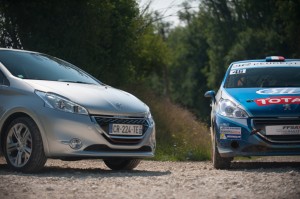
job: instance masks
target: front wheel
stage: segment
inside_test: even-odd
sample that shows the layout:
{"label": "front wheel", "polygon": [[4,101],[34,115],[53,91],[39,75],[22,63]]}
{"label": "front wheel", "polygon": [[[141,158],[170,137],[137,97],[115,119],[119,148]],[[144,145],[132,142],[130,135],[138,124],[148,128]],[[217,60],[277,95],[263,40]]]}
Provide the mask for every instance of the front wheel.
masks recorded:
{"label": "front wheel", "polygon": [[232,158],[225,158],[221,157],[219,153],[217,148],[217,144],[216,140],[215,133],[212,133],[212,161],[214,168],[219,169],[229,169],[230,167],[231,162]]}
{"label": "front wheel", "polygon": [[27,117],[21,117],[13,120],[9,125],[4,135],[3,145],[5,158],[9,166],[13,169],[17,171],[28,172],[36,172],[40,170],[44,165],[47,159],[44,153],[43,145],[42,140],[39,129],[33,120]]}
{"label": "front wheel", "polygon": [[108,167],[113,170],[132,170],[137,167],[140,162],[140,160],[138,159],[134,159],[116,158],[112,158],[110,159],[105,159],[104,162],[106,165]]}

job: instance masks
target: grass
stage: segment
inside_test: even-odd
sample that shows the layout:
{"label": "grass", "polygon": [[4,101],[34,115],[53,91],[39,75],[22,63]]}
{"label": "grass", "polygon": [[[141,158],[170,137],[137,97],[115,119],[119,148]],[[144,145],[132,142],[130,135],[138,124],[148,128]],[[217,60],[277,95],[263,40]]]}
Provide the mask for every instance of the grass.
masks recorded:
{"label": "grass", "polygon": [[167,98],[150,93],[148,89],[139,88],[135,88],[133,93],[147,104],[150,108],[156,124],[156,134],[157,146],[155,160],[168,161],[201,161],[210,159],[210,145],[209,128],[205,124],[198,121],[192,113],[185,109],[173,103]]}

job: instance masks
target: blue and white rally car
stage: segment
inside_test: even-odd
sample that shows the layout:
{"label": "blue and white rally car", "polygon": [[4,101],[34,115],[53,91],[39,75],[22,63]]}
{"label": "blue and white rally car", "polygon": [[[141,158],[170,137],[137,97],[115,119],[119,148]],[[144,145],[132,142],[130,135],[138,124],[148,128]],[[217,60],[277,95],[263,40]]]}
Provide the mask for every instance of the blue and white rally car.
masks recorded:
{"label": "blue and white rally car", "polygon": [[254,60],[234,62],[229,67],[220,88],[216,94],[214,91],[207,91],[204,97],[211,97],[212,101],[211,124],[212,154],[213,166],[218,169],[225,169],[230,167],[231,161],[235,156],[265,156],[288,155],[300,155],[300,59],[288,59],[278,56],[272,56],[262,60]]}

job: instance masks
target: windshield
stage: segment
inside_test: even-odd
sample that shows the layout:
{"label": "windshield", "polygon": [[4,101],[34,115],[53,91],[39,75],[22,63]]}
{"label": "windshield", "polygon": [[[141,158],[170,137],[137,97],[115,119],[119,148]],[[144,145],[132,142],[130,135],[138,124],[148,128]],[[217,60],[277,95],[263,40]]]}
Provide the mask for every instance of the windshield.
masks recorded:
{"label": "windshield", "polygon": [[16,51],[4,50],[0,50],[0,62],[9,70],[11,74],[17,77],[22,79],[45,80],[54,81],[71,82],[93,84],[100,84],[86,73],[75,66],[67,62],[51,56],[43,54],[37,53]]}
{"label": "windshield", "polygon": [[241,69],[237,72],[233,70],[229,73],[226,79],[224,87],[227,88],[239,88],[262,87],[300,87],[300,67],[265,67],[263,68],[253,68]]}

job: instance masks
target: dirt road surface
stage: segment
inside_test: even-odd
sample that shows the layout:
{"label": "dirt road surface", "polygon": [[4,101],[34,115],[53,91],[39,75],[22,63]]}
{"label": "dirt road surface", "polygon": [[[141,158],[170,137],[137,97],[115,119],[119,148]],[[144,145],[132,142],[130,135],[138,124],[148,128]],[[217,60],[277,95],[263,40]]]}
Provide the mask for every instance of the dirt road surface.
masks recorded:
{"label": "dirt road surface", "polygon": [[56,199],[61,198],[100,198],[104,199],[133,198],[149,198],[153,199],[160,198],[172,198],[176,199],[201,198],[256,198],[279,198],[300,199],[300,157],[289,157],[265,158],[253,160],[245,160],[233,161],[231,170],[214,170],[210,162],[166,162],[144,161],[133,171],[112,171],[107,168],[101,160],[88,160],[72,162],[68,162],[57,160],[48,160],[44,169],[39,174],[25,174],[13,171],[8,168],[4,159],[0,156],[0,199],[28,198]]}

